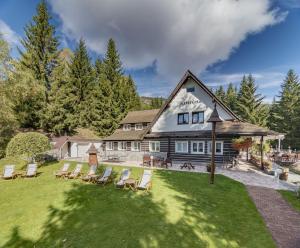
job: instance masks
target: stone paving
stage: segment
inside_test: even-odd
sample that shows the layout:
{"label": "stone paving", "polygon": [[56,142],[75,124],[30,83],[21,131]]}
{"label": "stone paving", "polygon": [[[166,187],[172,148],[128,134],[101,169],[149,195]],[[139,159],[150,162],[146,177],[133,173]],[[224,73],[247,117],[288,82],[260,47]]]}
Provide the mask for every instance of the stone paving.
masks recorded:
{"label": "stone paving", "polygon": [[300,213],[298,212],[289,205],[276,190],[273,189],[254,186],[247,186],[247,189],[251,198],[252,198],[258,210],[262,216],[276,243],[278,247],[283,248],[295,248],[300,247]]}

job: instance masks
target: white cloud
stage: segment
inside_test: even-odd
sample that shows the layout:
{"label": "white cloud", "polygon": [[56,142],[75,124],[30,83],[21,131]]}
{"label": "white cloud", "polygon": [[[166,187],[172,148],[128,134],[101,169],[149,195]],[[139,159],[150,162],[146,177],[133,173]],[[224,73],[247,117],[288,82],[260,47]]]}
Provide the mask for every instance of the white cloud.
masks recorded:
{"label": "white cloud", "polygon": [[185,0],[124,0],[120,1],[116,0],[50,0],[53,9],[61,18],[63,31],[69,38],[78,40],[81,36],[85,39],[89,48],[101,54],[105,52],[107,40],[111,37],[115,39],[123,61],[126,68],[143,68],[157,60],[157,68],[158,74],[170,80],[177,80],[183,73],[188,68],[197,73],[205,70],[207,66],[219,61],[226,60],[230,55],[249,34],[259,32],[268,26],[273,25],[283,20],[287,14],[276,9],[270,9],[270,0]]}
{"label": "white cloud", "polygon": [[11,47],[14,46],[19,45],[19,41],[20,39],[19,35],[12,30],[4,21],[0,19],[0,33],[3,37],[9,44]]}

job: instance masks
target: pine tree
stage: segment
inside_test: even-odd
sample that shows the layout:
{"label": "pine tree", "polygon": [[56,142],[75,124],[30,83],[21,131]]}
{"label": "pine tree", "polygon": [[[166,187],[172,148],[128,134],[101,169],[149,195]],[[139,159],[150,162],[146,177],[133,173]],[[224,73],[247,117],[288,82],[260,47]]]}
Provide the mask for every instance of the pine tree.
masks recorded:
{"label": "pine tree", "polygon": [[[21,57],[21,61],[24,66],[32,71],[33,77],[44,85],[47,90],[49,90],[51,84],[50,79],[51,73],[56,64],[58,52],[57,49],[58,45],[58,41],[55,35],[55,26],[50,24],[51,17],[48,11],[45,1],[41,1],[37,7],[37,14],[33,16],[33,20],[25,28],[25,38],[21,42],[25,50],[26,51],[19,50]],[[47,91],[46,96],[47,98]]]}
{"label": "pine tree", "polygon": [[289,145],[293,147],[295,142],[295,136],[299,131],[299,121],[297,117],[299,112],[298,111],[299,106],[300,102],[300,88],[299,81],[298,77],[293,70],[289,70],[285,79],[282,85],[281,84],[281,89],[279,97],[278,105],[276,114],[279,116],[278,121],[278,131],[282,132],[286,134],[283,144],[287,147]]}
{"label": "pine tree", "polygon": [[237,91],[236,86],[235,88],[231,82],[228,86],[226,93],[225,102],[226,105],[235,113],[237,113]]}
{"label": "pine tree", "polygon": [[69,89],[70,87],[71,96],[74,100],[74,122],[79,126],[86,127],[88,124],[85,118],[87,114],[88,108],[86,101],[94,87],[94,78],[93,80],[94,75],[90,61],[85,44],[85,42],[81,39],[78,46],[75,51],[70,66],[70,77],[68,85]]}
{"label": "pine tree", "polygon": [[162,97],[155,97],[151,99],[150,108],[151,109],[157,109],[161,108],[162,104],[163,106],[164,101]]}
{"label": "pine tree", "polygon": [[141,108],[141,103],[140,98],[137,92],[135,83],[134,82],[131,76],[129,75],[128,79],[126,81],[126,88],[127,92],[126,96],[127,100],[128,110],[140,110]]}
{"label": "pine tree", "polygon": [[257,93],[257,87],[255,84],[254,79],[250,74],[248,77],[244,76],[241,83],[240,89],[238,95],[238,100],[237,105],[238,115],[243,119],[253,124],[256,124],[261,126],[265,126],[266,124],[267,113],[267,109],[264,103],[263,102],[264,97],[260,94]]}
{"label": "pine tree", "polygon": [[61,135],[73,133],[76,126],[74,114],[75,98],[71,93],[71,89],[68,84],[69,80],[69,62],[71,59],[71,53],[65,48],[60,54],[57,67],[53,71],[51,78],[52,83],[50,92],[49,93],[49,102],[47,105],[47,110],[44,117],[45,123],[42,123],[42,125],[45,129],[54,133],[58,135]]}
{"label": "pine tree", "polygon": [[216,89],[215,94],[221,101],[225,103],[226,100],[225,99],[226,95],[222,85],[220,86],[218,86],[220,87]]}
{"label": "pine tree", "polygon": [[113,84],[117,82],[119,78],[123,75],[123,71],[122,64],[120,58],[120,56],[116,48],[116,46],[114,41],[112,38],[108,40],[107,51],[103,62],[104,70],[105,75],[107,80],[108,80]]}

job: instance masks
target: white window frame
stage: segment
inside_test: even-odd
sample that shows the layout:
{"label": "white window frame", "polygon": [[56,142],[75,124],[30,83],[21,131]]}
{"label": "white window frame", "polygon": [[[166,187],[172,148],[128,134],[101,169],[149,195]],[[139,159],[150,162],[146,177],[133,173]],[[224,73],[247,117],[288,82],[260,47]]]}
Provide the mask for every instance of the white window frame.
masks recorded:
{"label": "white window frame", "polygon": [[123,141],[120,142],[119,140],[118,145],[118,151],[126,151],[127,144],[126,140],[125,142]]}
{"label": "white window frame", "polygon": [[135,130],[143,130],[143,124],[141,123],[136,123],[135,126]]}
{"label": "white window frame", "polygon": [[[149,141],[149,151],[152,152],[160,152],[160,141]],[[154,145],[155,149],[153,151],[152,146],[152,144],[156,144]]]}
{"label": "white window frame", "polygon": [[106,150],[110,151],[113,150],[113,142],[106,142]]}
{"label": "white window frame", "polygon": [[[131,144],[131,151],[141,151],[141,142],[137,141],[132,141]],[[137,146],[134,145],[137,144]]]}
{"label": "white window frame", "polygon": [[[175,141],[175,153],[189,153],[189,142],[184,140],[185,141]],[[186,144],[186,146],[187,150],[183,151],[184,150],[180,151],[179,152],[177,145],[180,143]],[[183,144],[182,147],[183,149]]]}
{"label": "white window frame", "polygon": [[[218,155],[223,155],[224,146],[224,142],[222,141],[216,141],[215,144],[216,142],[215,149],[215,154]],[[208,141],[207,148],[207,152],[208,154],[212,154],[211,148],[210,148],[212,144],[212,142],[210,141]],[[217,144],[218,143],[222,144],[221,145],[221,152],[216,152]]]}
{"label": "white window frame", "polygon": [[[205,154],[205,141],[191,141],[191,153],[194,154]],[[199,151],[199,146],[200,142],[203,146],[203,152],[199,152],[198,149]],[[193,144],[197,144],[197,150],[195,153],[193,150]]]}
{"label": "white window frame", "polygon": [[123,126],[123,130],[126,131],[130,131],[131,129],[131,124],[124,124]]}

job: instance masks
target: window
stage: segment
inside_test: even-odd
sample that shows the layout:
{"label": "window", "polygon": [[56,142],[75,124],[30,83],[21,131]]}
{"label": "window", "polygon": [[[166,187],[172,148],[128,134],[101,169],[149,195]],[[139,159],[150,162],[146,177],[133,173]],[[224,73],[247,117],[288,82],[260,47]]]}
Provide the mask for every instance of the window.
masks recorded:
{"label": "window", "polygon": [[124,124],[123,126],[123,130],[126,131],[132,130],[131,129],[131,124]]}
{"label": "window", "polygon": [[192,141],[191,144],[191,153],[196,154],[204,154],[205,152],[205,142],[203,141]]}
{"label": "window", "polygon": [[187,90],[187,92],[194,92],[195,91],[195,87],[188,87]]}
{"label": "window", "polygon": [[[222,155],[223,153],[223,141],[216,141],[215,145],[216,145],[215,149],[215,153],[218,155]],[[212,153],[212,144],[210,140],[208,143],[207,151],[208,149],[207,153],[210,154]]]}
{"label": "window", "polygon": [[143,130],[143,124],[141,123],[137,123],[139,124],[135,124],[135,130]]}
{"label": "window", "polygon": [[149,151],[152,152],[160,152],[160,141],[150,141],[149,144]]}
{"label": "window", "polygon": [[189,113],[179,113],[178,116],[178,125],[187,124],[189,123]]}
{"label": "window", "polygon": [[188,141],[175,141],[175,152],[178,153],[188,153]]}
{"label": "window", "polygon": [[118,150],[126,150],[126,142],[118,142]]}
{"label": "window", "polygon": [[140,142],[133,141],[131,144],[131,150],[134,151],[140,151],[141,149],[140,150],[141,144]]}
{"label": "window", "polygon": [[113,142],[109,142],[105,143],[108,144],[106,146],[106,150],[113,150]]}
{"label": "window", "polygon": [[193,124],[200,123],[204,123],[204,111],[200,111],[202,112],[193,112],[192,115],[192,122]]}

